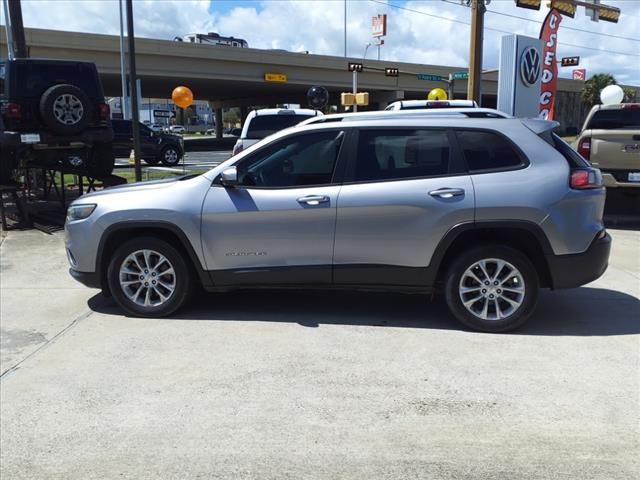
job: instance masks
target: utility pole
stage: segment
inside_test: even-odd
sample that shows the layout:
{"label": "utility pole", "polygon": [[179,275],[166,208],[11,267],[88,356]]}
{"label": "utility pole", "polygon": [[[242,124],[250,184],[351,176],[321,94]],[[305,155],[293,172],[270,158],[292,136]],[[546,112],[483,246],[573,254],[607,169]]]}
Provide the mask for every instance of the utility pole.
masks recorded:
{"label": "utility pole", "polygon": [[469,72],[467,95],[467,100],[474,100],[480,104],[481,79],[482,65],[483,39],[484,15],[486,11],[485,0],[467,0],[467,5],[471,7],[472,13],[470,39]]}
{"label": "utility pole", "polygon": [[128,119],[128,110],[127,105],[128,101],[127,97],[126,78],[126,69],[125,65],[126,59],[124,41],[123,9],[122,0],[118,0],[119,6],[120,28],[120,58],[121,80],[121,88],[122,92],[121,103],[121,111],[123,120]]}
{"label": "utility pole", "polygon": [[131,115],[135,160],[135,175],[137,183],[142,180],[141,165],[141,161],[140,156],[141,152],[140,139],[139,118],[137,84],[136,79],[137,75],[136,71],[135,48],[134,28],[133,19],[133,9],[132,0],[126,0],[127,31],[128,39],[129,67],[129,89],[131,101]]}
{"label": "utility pole", "polygon": [[8,17],[6,22],[7,26],[10,25],[12,38],[11,40],[13,44],[13,51],[15,58],[28,58],[28,54],[25,37],[23,23],[21,5],[20,0],[8,0]]}

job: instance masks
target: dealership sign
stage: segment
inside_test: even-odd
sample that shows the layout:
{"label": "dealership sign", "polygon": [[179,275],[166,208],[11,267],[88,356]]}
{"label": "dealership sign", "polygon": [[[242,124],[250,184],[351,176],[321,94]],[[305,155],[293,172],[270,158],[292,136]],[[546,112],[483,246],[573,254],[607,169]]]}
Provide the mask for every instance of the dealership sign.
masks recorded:
{"label": "dealership sign", "polygon": [[539,114],[542,119],[554,120],[554,103],[556,95],[558,72],[556,58],[556,51],[558,31],[563,16],[553,7],[549,12],[542,26],[540,34],[540,39],[543,43],[542,66],[542,78],[539,103]]}
{"label": "dealership sign", "polygon": [[584,81],[586,77],[586,69],[574,69],[572,72],[572,79],[575,80]]}
{"label": "dealership sign", "polygon": [[387,34],[387,14],[383,14],[372,17],[372,37],[381,37]]}

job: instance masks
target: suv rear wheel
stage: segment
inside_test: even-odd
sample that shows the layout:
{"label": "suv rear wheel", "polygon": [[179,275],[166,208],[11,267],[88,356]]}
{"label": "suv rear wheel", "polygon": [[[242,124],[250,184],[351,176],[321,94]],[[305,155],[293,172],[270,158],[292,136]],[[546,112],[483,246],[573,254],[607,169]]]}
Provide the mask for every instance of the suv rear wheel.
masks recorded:
{"label": "suv rear wheel", "polygon": [[451,266],[446,274],[445,287],[445,295],[448,306],[455,317],[466,326],[475,330],[490,332],[503,332],[516,329],[524,324],[534,311],[539,291],[539,280],[536,270],[529,260],[519,251],[509,247],[500,245],[485,245],[468,251],[460,256]]}
{"label": "suv rear wheel", "polygon": [[163,164],[164,165],[169,167],[177,165],[179,163],[181,156],[180,150],[174,146],[170,145],[163,148],[160,155],[160,158]]}
{"label": "suv rear wheel", "polygon": [[192,285],[192,275],[184,256],[166,241],[151,237],[140,237],[128,241],[119,248],[111,258],[107,272],[109,288],[116,302],[129,314],[144,317],[161,317],[169,315],[174,312],[186,302]]}

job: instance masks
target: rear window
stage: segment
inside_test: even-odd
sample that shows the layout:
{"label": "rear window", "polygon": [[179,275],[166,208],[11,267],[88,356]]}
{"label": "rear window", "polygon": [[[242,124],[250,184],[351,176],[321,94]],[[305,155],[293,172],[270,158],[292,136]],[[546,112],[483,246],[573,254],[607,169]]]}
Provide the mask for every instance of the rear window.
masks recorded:
{"label": "rear window", "polygon": [[586,129],[640,129],[640,109],[635,109],[625,108],[627,109],[605,110],[599,110],[595,112]]}
{"label": "rear window", "polygon": [[469,171],[473,172],[515,168],[523,165],[523,161],[521,157],[511,144],[502,136],[492,132],[480,131],[470,131],[460,130],[456,132],[457,138],[464,155]]}
{"label": "rear window", "polygon": [[70,84],[79,88],[89,97],[95,99],[103,98],[102,88],[96,76],[95,68],[92,64],[74,63],[64,64],[28,62],[16,62],[12,67],[12,73],[11,96],[32,97],[39,97],[50,87],[57,84]]}
{"label": "rear window", "polygon": [[273,115],[259,115],[255,117],[250,121],[247,133],[247,139],[262,139],[276,132],[295,125],[302,121],[312,117],[314,115],[282,114],[275,114]]}

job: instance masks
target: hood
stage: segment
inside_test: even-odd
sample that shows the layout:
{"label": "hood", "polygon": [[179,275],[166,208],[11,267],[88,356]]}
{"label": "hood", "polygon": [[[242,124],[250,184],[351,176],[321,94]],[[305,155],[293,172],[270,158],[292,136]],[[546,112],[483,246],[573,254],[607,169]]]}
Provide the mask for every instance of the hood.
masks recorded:
{"label": "hood", "polygon": [[138,182],[130,184],[126,184],[108,187],[101,191],[91,193],[83,195],[74,201],[73,203],[86,203],[86,200],[115,194],[119,194],[133,192],[141,192],[153,190],[169,188],[179,182],[192,179],[202,175],[194,174],[158,180]]}

